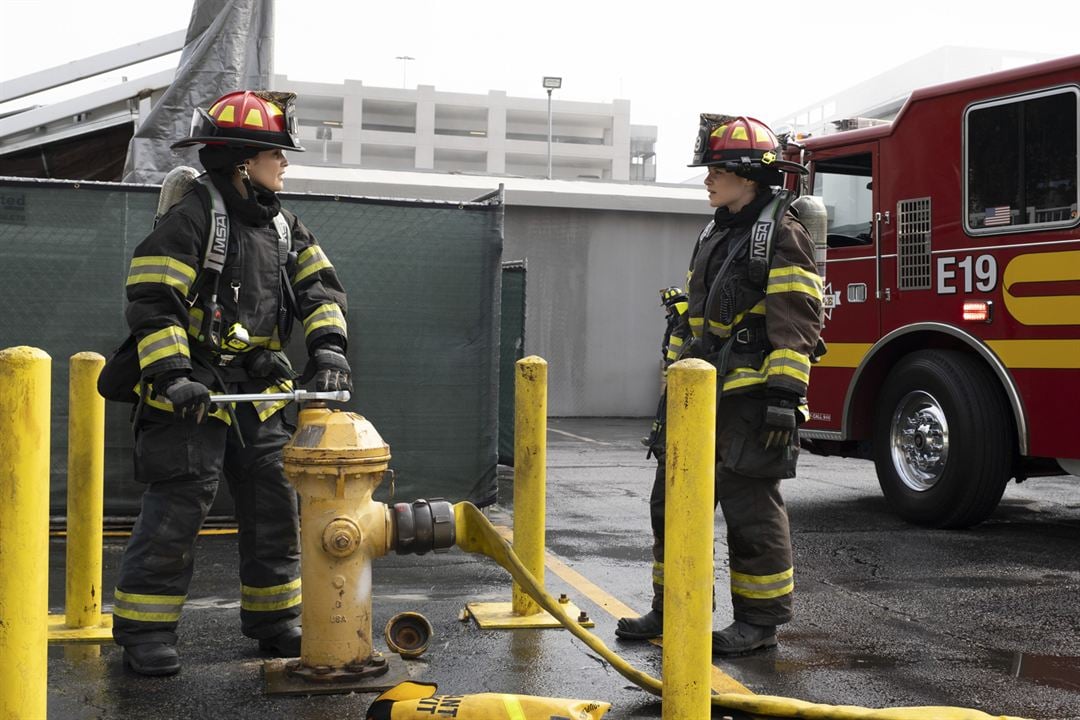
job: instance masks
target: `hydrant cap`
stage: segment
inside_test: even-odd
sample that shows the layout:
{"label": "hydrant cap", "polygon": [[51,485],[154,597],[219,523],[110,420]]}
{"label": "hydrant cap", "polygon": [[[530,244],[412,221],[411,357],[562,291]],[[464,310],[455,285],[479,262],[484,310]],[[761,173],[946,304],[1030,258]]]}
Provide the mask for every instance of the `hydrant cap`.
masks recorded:
{"label": "hydrant cap", "polygon": [[327,465],[373,464],[386,464],[390,458],[389,447],[368,420],[358,414],[309,405],[300,412],[298,430],[283,449],[284,460],[288,463]]}

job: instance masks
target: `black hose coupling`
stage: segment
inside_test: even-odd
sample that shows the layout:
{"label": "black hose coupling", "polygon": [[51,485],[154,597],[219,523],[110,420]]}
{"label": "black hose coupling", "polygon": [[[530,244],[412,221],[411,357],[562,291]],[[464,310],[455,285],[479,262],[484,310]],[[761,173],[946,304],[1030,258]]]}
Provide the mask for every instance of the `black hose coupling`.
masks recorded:
{"label": "black hose coupling", "polygon": [[394,549],[398,555],[410,554],[423,555],[432,550],[436,551],[445,550],[453,547],[456,541],[454,511],[451,502],[436,499],[431,501],[419,499],[409,503],[398,503],[393,506],[394,537]]}

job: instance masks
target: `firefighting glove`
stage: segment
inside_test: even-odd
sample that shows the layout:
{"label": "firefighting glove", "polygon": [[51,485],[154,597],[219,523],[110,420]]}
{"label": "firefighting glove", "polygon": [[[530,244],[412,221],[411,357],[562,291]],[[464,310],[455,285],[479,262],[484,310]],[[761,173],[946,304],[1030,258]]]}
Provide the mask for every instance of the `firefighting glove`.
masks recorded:
{"label": "firefighting glove", "polygon": [[186,376],[172,376],[160,380],[157,392],[164,395],[173,406],[175,416],[182,420],[193,420],[198,424],[204,423],[210,408],[210,395],[209,390],[205,385]]}
{"label": "firefighting glove", "polygon": [[797,427],[798,408],[800,399],[797,394],[778,390],[770,392],[767,398],[763,431],[763,441],[766,449],[787,447],[791,442],[792,435]]}
{"label": "firefighting glove", "polygon": [[327,343],[319,346],[314,349],[302,375],[300,379],[300,384],[305,384],[314,378],[316,392],[348,390],[352,392],[351,370],[343,349],[339,346]]}
{"label": "firefighting glove", "polygon": [[263,348],[259,348],[244,354],[244,366],[250,376],[254,378],[268,379],[277,382],[282,382],[294,379],[295,374],[287,358],[283,353],[271,351]]}

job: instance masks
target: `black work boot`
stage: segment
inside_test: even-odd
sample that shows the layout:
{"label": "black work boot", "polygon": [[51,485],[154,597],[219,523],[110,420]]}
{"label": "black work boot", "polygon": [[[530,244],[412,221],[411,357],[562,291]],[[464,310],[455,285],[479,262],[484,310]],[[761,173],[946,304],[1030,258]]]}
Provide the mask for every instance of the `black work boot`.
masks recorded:
{"label": "black work boot", "polygon": [[713,631],[712,636],[712,651],[714,655],[733,657],[745,655],[777,646],[775,626],[769,625],[758,625],[736,620],[731,625],[720,631]]}
{"label": "black work boot", "polygon": [[271,653],[276,657],[289,658],[299,657],[301,653],[301,645],[302,631],[300,626],[293,626],[272,637],[260,639],[259,644],[260,650]]}
{"label": "black work boot", "polygon": [[123,663],[137,673],[149,676],[157,676],[172,675],[178,673],[181,667],[178,653],[174,645],[158,642],[124,646]]}
{"label": "black work boot", "polygon": [[663,636],[663,613],[652,609],[647,614],[636,618],[619,618],[615,632],[617,637],[629,640],[647,640]]}

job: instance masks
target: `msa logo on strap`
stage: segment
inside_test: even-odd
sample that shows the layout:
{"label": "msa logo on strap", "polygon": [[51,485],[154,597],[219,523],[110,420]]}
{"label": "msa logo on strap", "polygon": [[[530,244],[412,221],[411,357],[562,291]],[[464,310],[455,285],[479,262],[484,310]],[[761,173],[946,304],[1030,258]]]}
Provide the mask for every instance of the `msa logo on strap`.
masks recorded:
{"label": "msa logo on strap", "polygon": [[228,233],[228,226],[227,217],[223,215],[215,213],[214,220],[214,241],[213,254],[224,255],[226,248]]}
{"label": "msa logo on strap", "polygon": [[772,221],[759,221],[755,224],[751,240],[751,258],[767,260],[768,250],[768,243],[772,225]]}
{"label": "msa logo on strap", "polygon": [[205,267],[219,273],[223,270],[227,250],[229,231],[229,224],[227,215],[215,210],[212,214],[212,231],[210,241],[206,251]]}

